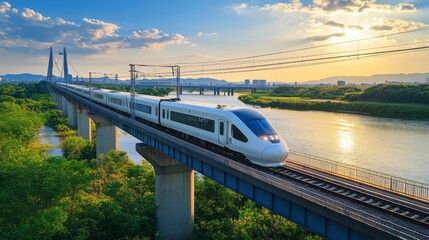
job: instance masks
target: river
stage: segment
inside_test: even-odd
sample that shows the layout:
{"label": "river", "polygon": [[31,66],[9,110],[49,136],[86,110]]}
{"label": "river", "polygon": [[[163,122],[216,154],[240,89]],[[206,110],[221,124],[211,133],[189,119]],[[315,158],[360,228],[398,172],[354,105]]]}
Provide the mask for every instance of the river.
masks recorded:
{"label": "river", "polygon": [[[340,162],[413,180],[429,184],[429,176],[427,170],[429,166],[429,122],[367,116],[353,114],[312,111],[298,111],[267,108],[256,108],[269,119],[288,145],[291,150],[329,159]],[[189,100],[236,106],[246,106],[235,96],[215,96],[209,93],[202,95],[186,93],[180,96],[184,100]],[[126,151],[131,159],[137,163],[141,163],[142,157],[134,150],[135,144],[138,140],[120,130],[118,144],[120,149]],[[175,97],[174,93],[170,96]]]}

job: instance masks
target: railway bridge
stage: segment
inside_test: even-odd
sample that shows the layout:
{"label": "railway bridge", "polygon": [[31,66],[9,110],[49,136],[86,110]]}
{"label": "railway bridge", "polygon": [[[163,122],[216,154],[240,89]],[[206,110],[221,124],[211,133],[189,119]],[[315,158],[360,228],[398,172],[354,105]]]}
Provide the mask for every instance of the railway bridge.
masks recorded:
{"label": "railway bridge", "polygon": [[157,224],[161,239],[169,239],[176,238],[187,239],[191,238],[194,215],[194,171],[196,171],[317,234],[328,239],[429,239],[429,190],[428,186],[358,168],[354,168],[298,153],[291,153],[285,167],[265,168],[242,161],[237,161],[198,146],[120,114],[63,88],[59,88],[54,82],[45,81],[50,93],[68,119],[70,126],[77,128],[79,136],[91,140],[90,118],[96,122],[96,144],[97,154],[104,153],[112,149],[117,149],[117,129],[118,127],[143,142],[136,146],[137,151],[154,166],[156,177]]}

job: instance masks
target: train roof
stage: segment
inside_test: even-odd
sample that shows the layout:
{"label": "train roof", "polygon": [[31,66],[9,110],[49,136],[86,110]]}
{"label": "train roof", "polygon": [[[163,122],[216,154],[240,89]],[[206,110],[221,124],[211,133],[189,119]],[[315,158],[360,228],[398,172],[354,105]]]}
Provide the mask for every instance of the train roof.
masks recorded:
{"label": "train roof", "polygon": [[242,109],[246,107],[238,107],[220,104],[211,103],[203,102],[192,101],[186,100],[179,100],[181,101],[176,101],[173,103],[177,103],[182,105],[186,105],[189,107],[195,108],[202,107],[216,109],[232,110],[237,109]]}

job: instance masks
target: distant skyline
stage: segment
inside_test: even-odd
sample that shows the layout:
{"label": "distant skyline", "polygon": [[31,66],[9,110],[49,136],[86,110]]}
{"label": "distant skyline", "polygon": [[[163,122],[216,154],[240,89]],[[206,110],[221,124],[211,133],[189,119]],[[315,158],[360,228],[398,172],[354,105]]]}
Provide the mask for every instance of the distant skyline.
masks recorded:
{"label": "distant skyline", "polygon": [[[187,62],[212,62],[193,66],[182,64],[182,74],[193,73],[185,78],[211,77],[231,81],[241,81],[245,79],[266,79],[270,81],[298,82],[342,75],[366,76],[376,74],[429,72],[429,50],[398,54],[392,54],[368,58],[356,56],[351,60],[311,66],[313,62],[304,62],[312,56],[331,56],[335,53],[360,54],[370,51],[380,51],[429,45],[429,0],[328,0],[250,1],[207,0],[195,1],[186,0],[180,1],[115,1],[111,0],[97,1],[74,0],[4,1],[0,1],[0,75],[18,73],[46,74],[49,51],[49,47],[53,47],[60,65],[62,56],[57,55],[63,47],[67,48],[71,62],[69,68],[72,74],[88,77],[88,72],[117,73],[127,77],[130,63],[155,64],[171,64]],[[260,71],[211,75],[209,70],[230,68],[268,63],[273,58],[283,61],[295,61],[299,63],[279,66],[289,68]],[[265,54],[275,52],[286,52],[278,55],[250,58],[244,63],[231,62],[221,65],[212,61]],[[59,70],[55,69],[55,74],[60,75]]]}

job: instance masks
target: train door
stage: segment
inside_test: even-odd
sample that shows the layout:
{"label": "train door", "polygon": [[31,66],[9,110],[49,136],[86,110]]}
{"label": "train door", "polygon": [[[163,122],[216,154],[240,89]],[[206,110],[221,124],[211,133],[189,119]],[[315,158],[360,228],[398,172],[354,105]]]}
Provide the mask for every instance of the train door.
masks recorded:
{"label": "train door", "polygon": [[225,123],[225,120],[219,119],[219,128],[218,139],[220,144],[222,145],[226,145],[227,143],[226,138],[227,140],[227,127]]}

